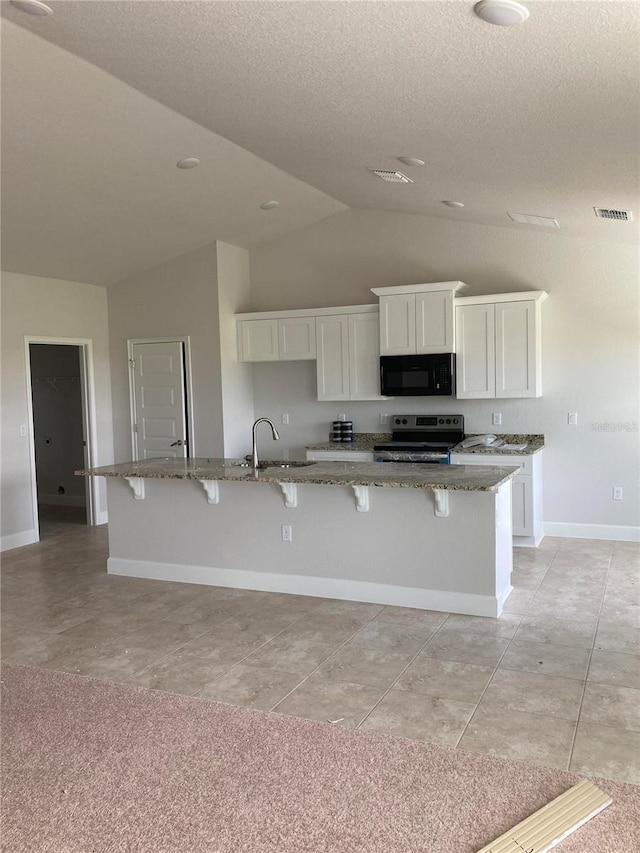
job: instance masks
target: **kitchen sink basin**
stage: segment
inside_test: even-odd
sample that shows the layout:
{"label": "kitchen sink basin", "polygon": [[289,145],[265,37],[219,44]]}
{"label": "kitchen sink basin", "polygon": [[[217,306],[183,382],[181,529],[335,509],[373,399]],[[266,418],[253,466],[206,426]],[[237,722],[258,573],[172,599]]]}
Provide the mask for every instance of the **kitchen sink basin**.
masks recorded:
{"label": "kitchen sink basin", "polygon": [[[278,468],[285,469],[305,467],[315,464],[314,462],[301,461],[273,460],[260,461],[258,468],[261,470],[268,468]],[[226,463],[226,467],[231,467],[252,468],[251,462],[244,460],[236,460]]]}
{"label": "kitchen sink basin", "polygon": [[302,461],[271,460],[270,460],[269,460],[259,462],[259,469],[270,468],[281,468],[285,469],[290,468],[297,468],[306,467],[315,464],[314,462]]}

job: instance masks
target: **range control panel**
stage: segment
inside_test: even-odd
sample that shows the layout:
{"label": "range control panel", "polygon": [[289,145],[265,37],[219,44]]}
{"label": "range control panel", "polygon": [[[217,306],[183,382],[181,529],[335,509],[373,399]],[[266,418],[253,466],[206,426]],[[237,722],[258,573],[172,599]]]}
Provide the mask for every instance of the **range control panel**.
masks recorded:
{"label": "range control panel", "polygon": [[460,414],[455,415],[447,414],[440,415],[395,415],[391,416],[390,421],[393,431],[410,430],[419,430],[427,432],[433,431],[452,430],[459,432],[464,432],[464,417]]}

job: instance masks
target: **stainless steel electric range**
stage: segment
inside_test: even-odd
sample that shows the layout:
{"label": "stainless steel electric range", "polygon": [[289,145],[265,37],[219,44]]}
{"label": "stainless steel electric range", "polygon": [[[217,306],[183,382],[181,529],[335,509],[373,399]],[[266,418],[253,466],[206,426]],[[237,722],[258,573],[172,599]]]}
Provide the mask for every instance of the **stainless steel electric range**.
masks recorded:
{"label": "stainless steel electric range", "polygon": [[374,459],[381,462],[405,462],[450,464],[450,450],[464,438],[464,419],[462,415],[442,414],[444,415],[392,415],[390,419],[392,430],[392,441],[374,445]]}

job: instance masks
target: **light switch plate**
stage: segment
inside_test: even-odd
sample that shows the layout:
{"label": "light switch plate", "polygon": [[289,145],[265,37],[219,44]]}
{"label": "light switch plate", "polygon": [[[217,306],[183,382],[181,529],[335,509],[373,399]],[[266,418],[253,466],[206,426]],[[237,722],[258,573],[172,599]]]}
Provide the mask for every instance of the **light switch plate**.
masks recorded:
{"label": "light switch plate", "polygon": [[572,413],[568,413],[567,419],[568,425],[577,425],[578,423],[578,415],[577,411]]}

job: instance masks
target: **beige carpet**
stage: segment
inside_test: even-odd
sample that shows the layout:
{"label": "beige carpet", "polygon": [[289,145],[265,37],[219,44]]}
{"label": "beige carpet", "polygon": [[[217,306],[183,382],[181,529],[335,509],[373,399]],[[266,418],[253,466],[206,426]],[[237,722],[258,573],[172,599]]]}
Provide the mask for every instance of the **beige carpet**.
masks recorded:
{"label": "beige carpet", "polygon": [[[2,678],[3,714],[3,850],[12,853],[106,853],[113,851],[173,853],[415,853],[473,853],[582,778],[569,773],[411,741],[222,704],[26,667],[4,666]],[[629,853],[640,850],[640,786],[600,780],[596,783],[611,795],[615,803],[560,845],[561,853]]]}

